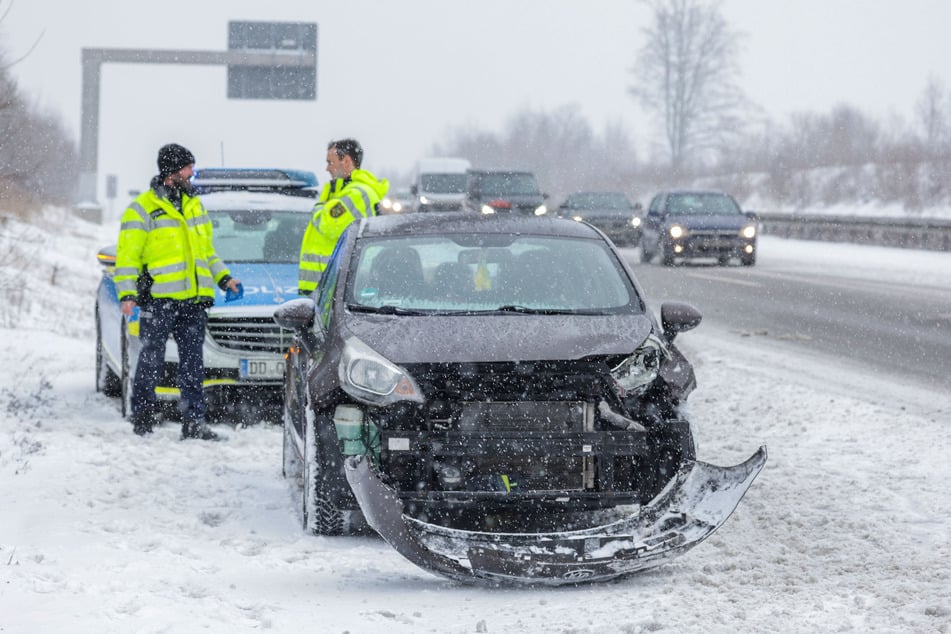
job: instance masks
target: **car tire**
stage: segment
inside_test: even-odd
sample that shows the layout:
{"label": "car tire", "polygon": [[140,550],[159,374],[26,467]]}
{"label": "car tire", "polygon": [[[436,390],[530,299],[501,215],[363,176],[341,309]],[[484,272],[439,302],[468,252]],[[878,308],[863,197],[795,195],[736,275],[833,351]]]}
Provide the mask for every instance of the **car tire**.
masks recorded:
{"label": "car tire", "polygon": [[653,258],[653,253],[647,250],[646,242],[641,238],[640,245],[640,259],[641,263],[649,264]]}
{"label": "car tire", "polygon": [[662,265],[668,267],[674,265],[674,255],[672,249],[669,245],[663,244],[658,244],[658,250],[661,254],[661,261]]}
{"label": "car tire", "polygon": [[297,480],[302,478],[303,472],[303,464],[297,452],[296,445],[293,435],[293,423],[286,406],[283,409],[284,414],[283,419],[283,443],[282,452],[283,458],[282,473],[285,478]]}
{"label": "car tire", "polygon": [[129,344],[125,321],[123,319],[121,330],[121,374],[120,381],[121,413],[124,418],[130,418],[132,411],[131,405],[132,387],[132,377],[131,373]]}
{"label": "car tire", "polygon": [[122,392],[120,377],[115,374],[106,361],[103,351],[102,332],[100,320],[97,315],[96,324],[96,366],[95,389],[108,397],[114,397],[121,396]]}
{"label": "car tire", "polygon": [[317,535],[341,535],[347,532],[349,514],[341,510],[330,500],[327,490],[328,484],[322,473],[320,455],[324,448],[319,445],[316,425],[332,425],[332,421],[324,416],[318,416],[305,422],[304,454],[302,467],[303,481],[301,501],[302,517],[302,525],[305,531]]}

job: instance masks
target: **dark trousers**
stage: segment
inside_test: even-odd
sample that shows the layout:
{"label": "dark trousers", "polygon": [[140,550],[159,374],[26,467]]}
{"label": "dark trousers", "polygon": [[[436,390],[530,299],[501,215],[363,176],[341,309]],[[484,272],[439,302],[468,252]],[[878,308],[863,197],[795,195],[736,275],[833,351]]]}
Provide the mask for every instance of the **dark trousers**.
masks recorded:
{"label": "dark trousers", "polygon": [[131,404],[133,419],[150,418],[155,412],[155,389],[164,371],[164,360],[167,340],[171,334],[177,345],[179,360],[177,376],[181,399],[180,406],[183,423],[201,421],[205,416],[203,348],[207,318],[207,310],[195,302],[164,299],[154,299],[145,307],[140,309],[140,339],[142,346],[139,356],[132,389]]}

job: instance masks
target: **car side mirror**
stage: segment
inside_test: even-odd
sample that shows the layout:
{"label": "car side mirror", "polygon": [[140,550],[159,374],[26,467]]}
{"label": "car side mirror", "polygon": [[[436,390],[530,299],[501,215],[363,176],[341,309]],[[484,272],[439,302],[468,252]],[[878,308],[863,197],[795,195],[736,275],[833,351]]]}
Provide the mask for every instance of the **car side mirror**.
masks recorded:
{"label": "car side mirror", "polygon": [[643,211],[643,205],[639,202],[635,202],[633,206],[634,211],[639,213]]}
{"label": "car side mirror", "polygon": [[114,271],[116,259],[116,253],[117,245],[110,245],[103,248],[97,253],[97,260],[106,272],[110,272]]}
{"label": "car side mirror", "polygon": [[418,195],[418,186],[414,184],[410,186],[410,190],[411,194],[416,195]]}
{"label": "car side mirror", "polygon": [[661,307],[661,323],[666,337],[668,341],[673,341],[677,334],[690,330],[698,326],[702,319],[702,315],[699,310],[690,304],[682,302],[664,302]]}
{"label": "car side mirror", "polygon": [[282,328],[296,332],[313,327],[315,316],[315,304],[312,298],[298,298],[286,302],[280,305],[275,311],[273,315],[274,321]]}
{"label": "car side mirror", "polygon": [[541,193],[542,197],[544,200],[548,200],[549,198],[549,194],[547,193]]}

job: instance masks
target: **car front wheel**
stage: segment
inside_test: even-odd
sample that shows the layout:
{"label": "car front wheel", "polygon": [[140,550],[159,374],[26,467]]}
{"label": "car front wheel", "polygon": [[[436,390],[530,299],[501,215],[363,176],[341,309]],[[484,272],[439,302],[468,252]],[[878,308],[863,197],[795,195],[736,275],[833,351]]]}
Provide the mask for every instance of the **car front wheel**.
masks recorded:
{"label": "car front wheel", "polygon": [[121,336],[121,376],[120,380],[121,386],[120,394],[121,398],[121,413],[124,418],[129,418],[131,414],[132,379],[130,362],[129,339],[126,328],[125,321],[123,320]]}
{"label": "car front wheel", "polygon": [[100,321],[97,316],[96,325],[96,374],[95,387],[97,392],[101,392],[108,397],[116,397],[121,395],[122,391],[120,379],[109,366],[105,359],[103,348],[101,326]]}
{"label": "car front wheel", "polygon": [[323,477],[322,468],[326,466],[320,458],[324,447],[319,446],[319,437],[316,431],[316,425],[333,425],[332,421],[325,416],[317,416],[305,422],[303,469],[303,482],[301,503],[302,513],[302,524],[305,531],[319,535],[343,535],[349,523],[347,515],[332,502],[328,494],[328,478]]}

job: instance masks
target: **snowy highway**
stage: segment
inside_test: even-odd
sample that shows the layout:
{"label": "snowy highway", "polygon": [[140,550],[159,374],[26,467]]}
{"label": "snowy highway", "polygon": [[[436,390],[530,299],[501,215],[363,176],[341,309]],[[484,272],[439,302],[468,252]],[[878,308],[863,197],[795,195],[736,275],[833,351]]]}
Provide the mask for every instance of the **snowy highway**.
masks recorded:
{"label": "snowy highway", "polygon": [[[224,443],[180,442],[178,425],[163,425],[151,438],[137,438],[119,414],[117,402],[93,391],[95,253],[114,234],[114,227],[100,228],[69,219],[50,221],[51,232],[7,224],[6,234],[35,255],[24,280],[31,293],[16,314],[23,325],[3,323],[0,332],[0,532],[0,632],[143,632],[510,632],[951,632],[951,395],[937,387],[948,378],[909,374],[901,381],[860,359],[852,360],[828,346],[852,347],[840,330],[805,329],[791,308],[754,311],[739,293],[769,280],[816,277],[820,286],[864,289],[893,284],[882,300],[893,311],[900,296],[934,296],[940,305],[951,288],[951,254],[763,239],[759,263],[753,270],[680,267],[671,270],[635,265],[656,310],[664,299],[691,301],[707,310],[704,324],[677,339],[696,368],[699,385],[685,411],[695,425],[700,460],[734,465],[763,443],[769,447],[769,462],[722,530],[674,563],[615,583],[554,589],[473,588],[433,576],[413,566],[376,537],[319,538],[301,534],[296,493],[281,477],[281,429],[266,425],[221,430],[230,438]],[[842,313],[868,311],[835,292],[822,301]],[[948,346],[946,329],[927,347]],[[760,291],[777,303],[786,294]],[[734,299],[740,314],[727,310]]]}
{"label": "snowy highway", "polygon": [[[817,250],[810,242],[784,241],[768,237],[762,239],[762,257],[755,267],[721,267],[692,263],[672,268],[641,264],[631,255],[637,276],[653,300],[685,298],[702,310],[705,325],[724,332],[724,337],[748,336],[849,360],[882,375],[929,385],[944,392],[951,392],[951,373],[947,372],[951,351],[951,289],[946,270],[931,270],[934,252],[904,252],[898,260],[887,255],[876,256],[885,262],[869,262],[868,247],[842,244]],[[879,253],[890,254],[895,249],[882,249]]]}

